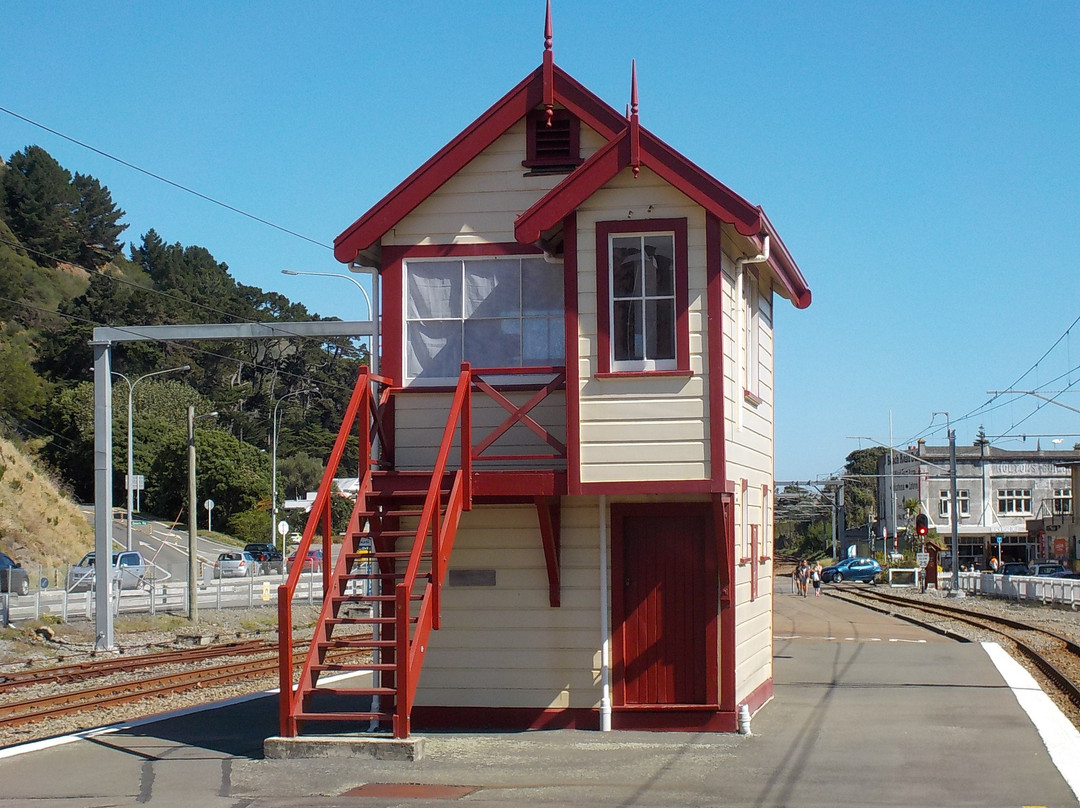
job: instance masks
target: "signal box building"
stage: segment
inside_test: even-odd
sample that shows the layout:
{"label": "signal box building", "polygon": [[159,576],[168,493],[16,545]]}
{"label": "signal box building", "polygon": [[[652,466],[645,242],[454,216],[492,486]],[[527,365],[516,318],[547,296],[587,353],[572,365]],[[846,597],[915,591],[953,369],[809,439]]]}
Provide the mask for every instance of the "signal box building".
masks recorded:
{"label": "signal box building", "polygon": [[[357,505],[337,566],[324,572],[329,593],[300,682],[283,672],[281,734],[291,737],[333,720],[352,730],[369,726],[401,736],[432,728],[575,728],[734,731],[742,704],[753,713],[772,696],[773,306],[778,302],[808,307],[811,290],[766,214],[684,157],[641,124],[634,68],[624,113],[600,99],[554,63],[549,9],[541,64],[335,239],[335,255],[353,270],[377,272],[381,317],[378,374],[362,375],[332,464],[358,444],[361,482]],[[371,689],[315,688],[321,674],[333,670],[371,671]],[[329,493],[319,490],[301,551],[318,538]],[[288,619],[289,584],[285,585],[282,620]],[[355,472],[328,467],[326,479]]]}

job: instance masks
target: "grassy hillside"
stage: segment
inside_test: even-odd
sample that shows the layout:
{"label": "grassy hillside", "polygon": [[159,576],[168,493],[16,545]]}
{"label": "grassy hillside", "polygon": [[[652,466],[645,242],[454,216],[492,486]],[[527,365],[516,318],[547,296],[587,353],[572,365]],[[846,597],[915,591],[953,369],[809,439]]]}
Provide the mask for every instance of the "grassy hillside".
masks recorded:
{"label": "grassy hillside", "polygon": [[57,575],[62,576],[67,565],[76,562],[94,543],[93,530],[87,518],[70,498],[58,488],[55,482],[10,441],[0,436],[0,549],[27,568],[33,582],[40,575],[48,576],[51,586],[57,582]]}

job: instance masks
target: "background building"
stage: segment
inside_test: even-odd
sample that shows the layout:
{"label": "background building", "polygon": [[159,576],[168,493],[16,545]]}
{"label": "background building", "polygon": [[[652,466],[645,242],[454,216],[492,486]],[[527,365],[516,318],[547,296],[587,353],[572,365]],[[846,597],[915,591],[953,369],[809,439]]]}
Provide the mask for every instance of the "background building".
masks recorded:
{"label": "background building", "polygon": [[[997,556],[1000,560],[1030,562],[1040,558],[1057,558],[1069,564],[1077,558],[1076,540],[1055,542],[1052,534],[1064,534],[1066,520],[1071,519],[1073,486],[1068,465],[1080,463],[1080,451],[1002,450],[984,441],[972,446],[956,446],[959,562],[962,566],[987,568],[991,558]],[[929,446],[921,441],[906,453],[894,452],[891,469],[888,454],[878,461],[878,510],[885,524],[895,524],[902,530],[910,519],[903,503],[917,499],[931,529],[947,540],[951,537],[953,516],[950,489],[950,462],[948,446]]]}

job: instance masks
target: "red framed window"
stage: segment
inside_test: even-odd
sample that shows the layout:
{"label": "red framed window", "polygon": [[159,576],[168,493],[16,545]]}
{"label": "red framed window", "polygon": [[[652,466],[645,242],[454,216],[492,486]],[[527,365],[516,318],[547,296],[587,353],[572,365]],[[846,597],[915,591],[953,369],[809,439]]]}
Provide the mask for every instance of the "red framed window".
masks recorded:
{"label": "red framed window", "polygon": [[689,374],[689,346],[687,228],[686,219],[651,219],[596,223],[597,261],[598,375]]}

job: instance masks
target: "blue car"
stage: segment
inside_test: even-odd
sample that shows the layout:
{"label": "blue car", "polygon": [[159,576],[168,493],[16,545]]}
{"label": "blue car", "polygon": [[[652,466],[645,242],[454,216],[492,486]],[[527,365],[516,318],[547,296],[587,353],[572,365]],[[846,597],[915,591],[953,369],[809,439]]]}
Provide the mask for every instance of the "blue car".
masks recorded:
{"label": "blue car", "polygon": [[868,583],[873,583],[878,575],[882,572],[882,567],[875,559],[857,557],[844,559],[836,564],[823,568],[822,578],[823,582],[839,583],[843,581],[860,581]]}

